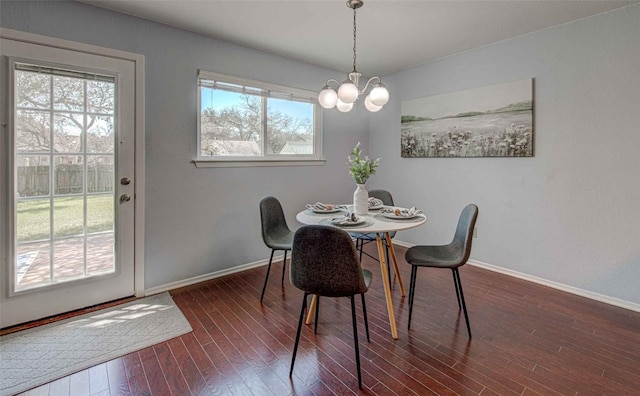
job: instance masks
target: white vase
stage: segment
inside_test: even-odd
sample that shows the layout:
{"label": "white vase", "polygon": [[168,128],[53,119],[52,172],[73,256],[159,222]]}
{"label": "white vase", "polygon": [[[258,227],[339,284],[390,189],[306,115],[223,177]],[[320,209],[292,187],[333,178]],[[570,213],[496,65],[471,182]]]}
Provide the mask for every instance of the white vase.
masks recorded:
{"label": "white vase", "polygon": [[356,215],[364,215],[368,214],[368,193],[366,189],[364,184],[357,184],[357,187],[353,195],[353,210]]}

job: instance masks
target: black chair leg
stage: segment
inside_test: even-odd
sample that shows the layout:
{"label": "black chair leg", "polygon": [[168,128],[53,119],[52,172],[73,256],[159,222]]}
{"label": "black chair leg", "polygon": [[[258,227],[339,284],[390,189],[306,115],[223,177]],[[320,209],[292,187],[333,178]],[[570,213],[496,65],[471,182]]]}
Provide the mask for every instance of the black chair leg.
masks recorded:
{"label": "black chair leg", "polygon": [[369,331],[368,320],[366,308],[365,297],[364,293],[361,293],[362,303],[365,326],[366,331],[367,341],[370,342]]}
{"label": "black chair leg", "polygon": [[356,360],[358,380],[358,384],[359,388],[362,388],[361,371],[360,364],[359,347],[358,343],[357,326],[354,296],[350,296],[351,303],[352,317],[354,337],[354,344]]}
{"label": "black chair leg", "polygon": [[288,250],[284,250],[283,268],[282,273],[282,277],[281,284],[284,288],[284,281],[286,269],[287,251]]}
{"label": "black chair leg", "polygon": [[266,288],[268,281],[268,279],[272,263],[273,257],[275,251],[273,248],[271,254],[269,261],[267,272],[266,277],[265,275],[265,280],[262,291],[260,301],[262,303]]}
{"label": "black chair leg", "polygon": [[314,330],[314,334],[317,334],[317,330],[319,314],[319,307],[320,297],[318,296],[316,296],[316,304],[315,315]]}
{"label": "black chair leg", "polygon": [[417,270],[417,266],[412,266],[410,280],[409,306],[408,323],[407,329],[410,329],[410,324],[411,322],[413,305],[415,294],[416,280]]}
{"label": "black chair leg", "polygon": [[468,332],[469,336],[469,338],[472,338],[467,310],[464,297],[461,281],[458,269],[457,268],[453,270],[455,275],[454,275],[457,280],[457,284],[459,288],[460,293],[460,297],[464,314]]}
{"label": "black chair leg", "polygon": [[297,350],[299,342],[304,315],[307,303],[307,299],[308,293],[305,292],[304,294],[302,306],[300,314],[299,320],[296,337],[293,351],[291,364],[290,369],[289,377],[291,377],[293,371]]}
{"label": "black chair leg", "polygon": [[459,309],[462,309],[460,297],[459,285],[456,276],[455,271],[456,270],[452,269],[452,274],[455,287],[456,291],[456,293]]}

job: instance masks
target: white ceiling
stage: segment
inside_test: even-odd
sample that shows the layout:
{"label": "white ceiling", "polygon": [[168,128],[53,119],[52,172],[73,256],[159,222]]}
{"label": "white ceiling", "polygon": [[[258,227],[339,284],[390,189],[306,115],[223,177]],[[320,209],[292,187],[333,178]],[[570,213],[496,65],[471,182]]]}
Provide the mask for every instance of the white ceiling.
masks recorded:
{"label": "white ceiling", "polygon": [[[421,0],[365,0],[364,6],[357,11],[357,70],[366,75],[382,75],[474,48],[629,5],[639,1],[597,0]],[[82,2],[155,21],[312,64],[346,72],[352,69],[353,11],[345,5],[345,0],[279,0],[237,0],[233,1],[211,0],[81,0]]]}

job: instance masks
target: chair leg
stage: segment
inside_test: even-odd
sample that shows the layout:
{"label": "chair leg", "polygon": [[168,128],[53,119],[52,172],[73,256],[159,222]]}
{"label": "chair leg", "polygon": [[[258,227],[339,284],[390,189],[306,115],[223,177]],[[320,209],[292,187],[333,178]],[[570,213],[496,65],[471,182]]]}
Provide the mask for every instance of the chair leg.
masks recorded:
{"label": "chair leg", "polygon": [[321,297],[317,296],[316,301],[315,315],[314,330],[314,334],[317,334],[317,330],[319,314],[319,308],[320,298]]}
{"label": "chair leg", "polygon": [[350,296],[351,303],[352,318],[354,337],[354,344],[356,360],[358,383],[359,388],[362,388],[361,371],[360,364],[359,347],[358,343],[357,326],[354,295]]}
{"label": "chair leg", "polygon": [[276,250],[272,249],[271,254],[269,261],[267,272],[266,277],[265,275],[265,280],[262,291],[260,301],[262,303],[266,288],[268,281],[268,279],[272,263],[273,256],[275,251]]}
{"label": "chair leg", "polygon": [[368,320],[366,308],[365,297],[364,293],[361,293],[362,303],[364,320],[365,324],[366,333],[367,337],[367,341],[370,342],[369,331]]}
{"label": "chair leg", "polygon": [[469,338],[472,338],[467,310],[464,297],[461,281],[458,269],[456,269],[458,268],[454,269],[454,273],[457,280],[457,284],[459,288],[460,293],[460,297],[464,314],[468,332],[469,336]]}
{"label": "chair leg", "polygon": [[412,266],[410,280],[409,306],[408,323],[407,329],[409,330],[412,316],[413,302],[414,302],[416,282],[417,268],[417,266]]}
{"label": "chair leg", "polygon": [[304,294],[302,306],[300,313],[299,321],[297,331],[294,347],[292,355],[292,359],[290,369],[289,377],[291,377],[294,366],[297,350],[299,342],[304,315],[307,303],[307,299],[308,293],[305,292]]}
{"label": "chair leg", "polygon": [[458,282],[456,276],[455,271],[456,270],[452,269],[452,274],[455,287],[456,291],[457,300],[458,302],[459,310],[462,309],[460,297],[460,294]]}
{"label": "chair leg", "polygon": [[287,251],[288,250],[284,250],[284,254],[283,265],[282,275],[281,286],[284,287],[284,281],[286,269]]}

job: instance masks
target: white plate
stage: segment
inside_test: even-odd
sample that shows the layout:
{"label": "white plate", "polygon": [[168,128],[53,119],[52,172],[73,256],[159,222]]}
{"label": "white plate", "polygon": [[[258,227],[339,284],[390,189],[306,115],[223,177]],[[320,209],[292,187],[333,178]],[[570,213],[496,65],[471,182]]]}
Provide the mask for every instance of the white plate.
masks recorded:
{"label": "white plate", "polygon": [[400,215],[398,216],[394,214],[396,213],[382,213],[381,212],[382,216],[392,219],[403,219],[401,220],[408,219],[412,219],[417,217],[421,215],[417,214],[412,216],[404,216]]}
{"label": "white plate", "polygon": [[339,226],[353,226],[363,224],[366,220],[367,219],[363,217],[359,217],[357,221],[353,222],[350,221],[346,222],[337,222],[331,221],[330,220],[331,224]]}
{"label": "white plate", "polygon": [[307,208],[311,211],[315,213],[319,213],[323,214],[334,213],[341,211],[341,208],[338,208],[334,206],[334,208],[332,209],[327,209],[323,210],[321,209]]}

